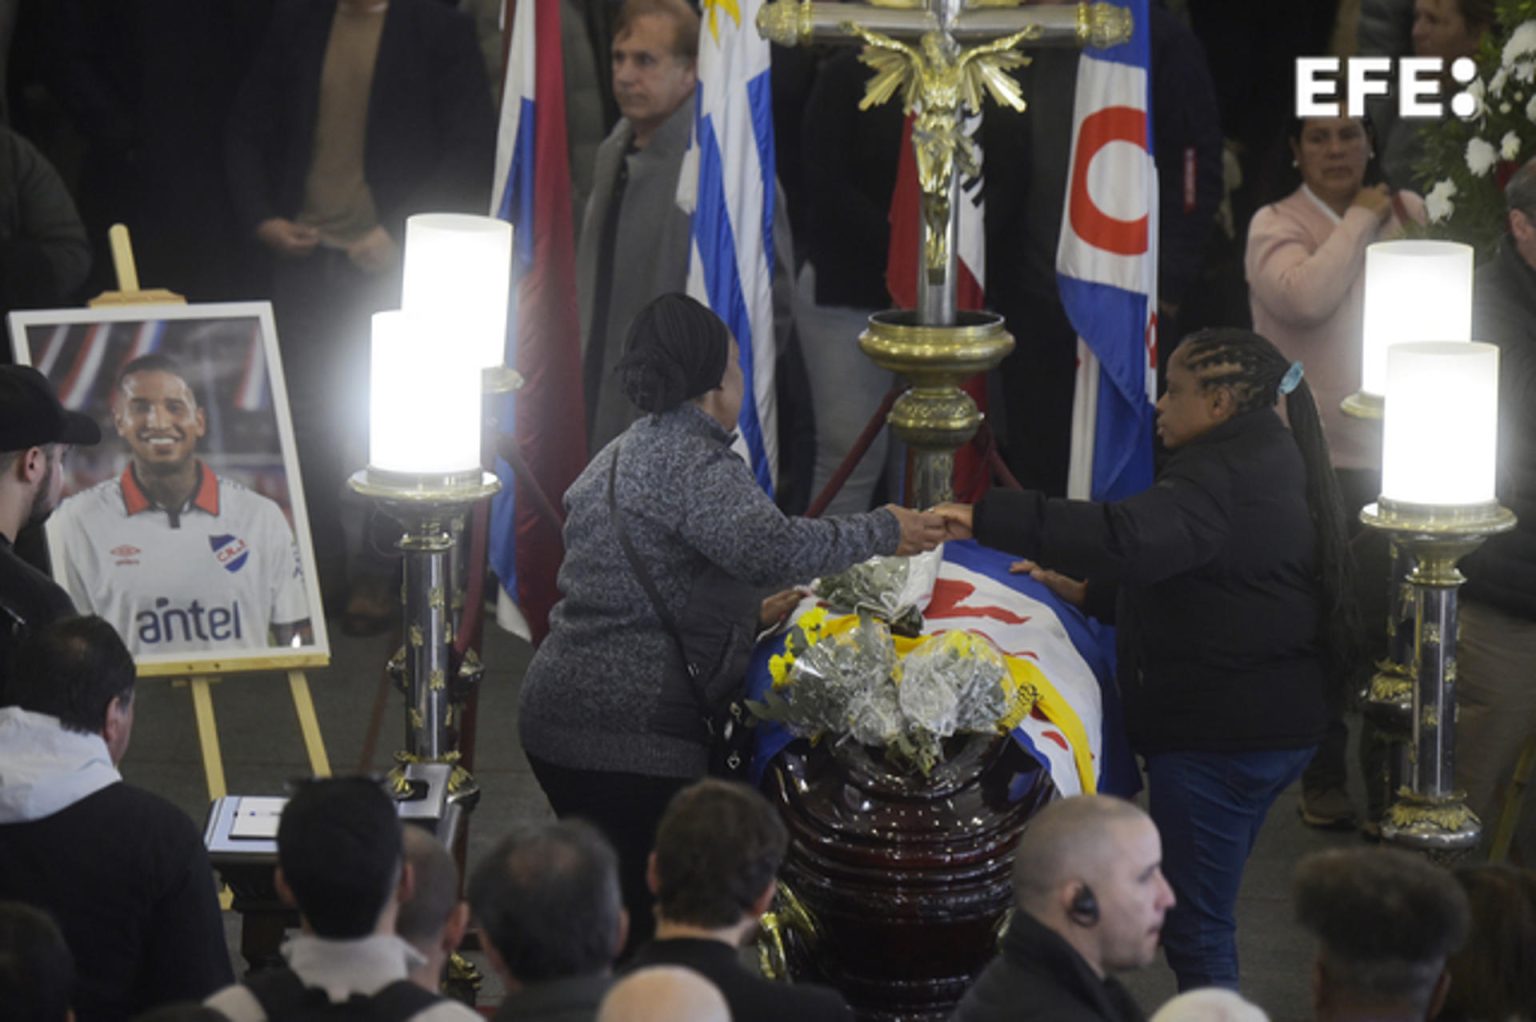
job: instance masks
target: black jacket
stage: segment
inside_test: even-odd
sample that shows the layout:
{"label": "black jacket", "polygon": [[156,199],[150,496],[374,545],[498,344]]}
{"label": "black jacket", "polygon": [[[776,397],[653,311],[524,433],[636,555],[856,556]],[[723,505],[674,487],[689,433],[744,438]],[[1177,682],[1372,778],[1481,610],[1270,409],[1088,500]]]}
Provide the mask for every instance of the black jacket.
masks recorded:
{"label": "black jacket", "polygon": [[733,1022],[850,1022],[853,1014],[834,990],[812,985],[792,985],[770,981],[743,968],[733,948],[717,939],[675,938],[653,941],[640,948],[626,968],[626,973],[652,966],[669,965],[685,967],[701,975],[720,990],[728,1004]]}
{"label": "black jacket", "polygon": [[967,991],[950,1022],[1029,1022],[1035,1020],[1054,1022],[1140,1022],[1145,1016],[1124,988],[1112,978],[1100,979],[1081,956],[1065,940],[1024,912],[1016,912],[1003,941],[1001,953]]}
{"label": "black jacket", "polygon": [[1304,747],[1319,740],[1325,723],[1325,671],[1319,640],[1321,594],[1314,530],[1306,501],[1304,463],[1292,436],[1276,414],[1266,409],[1239,415],[1177,450],[1150,489],[1127,500],[1106,504],[1050,499],[1035,491],[991,492],[975,509],[975,533],[980,542],[1038,560],[1046,566],[1101,584],[1118,585],[1119,675],[1132,744],[1141,752],[1190,751],[1230,752]]}
{"label": "black jacket", "polygon": [[1536,621],[1536,272],[1516,252],[1513,239],[1507,237],[1494,259],[1477,273],[1473,337],[1494,343],[1500,348],[1498,487],[1499,499],[1518,515],[1514,530],[1492,538],[1460,564],[1468,578],[1466,596],[1495,605],[1512,614]]}
{"label": "black jacket", "polygon": [[50,578],[17,555],[9,539],[0,534],[0,705],[7,705],[4,691],[10,675],[12,659],[26,635],[57,619],[74,616],[76,611],[67,593]]}
{"label": "black jacket", "polygon": [[[404,218],[417,212],[486,212],[493,172],[495,117],[470,19],[437,0],[391,0],[385,17],[369,99],[365,139],[364,172],[382,225],[397,243],[403,243]],[[247,232],[271,217],[294,218],[300,211],[312,155],[322,67],[336,6],[335,0],[302,0],[277,7],[267,36],[236,101],[225,138],[231,194],[242,226]]]}
{"label": "black jacket", "polygon": [[168,1002],[200,1000],[234,981],[213,877],[198,829],[183,812],[157,795],[115,782],[44,818],[15,820],[14,804],[8,803],[0,821],[0,899],[26,902],[46,910],[57,923],[73,955],[79,980],[72,1002],[79,1022],[120,1022]]}

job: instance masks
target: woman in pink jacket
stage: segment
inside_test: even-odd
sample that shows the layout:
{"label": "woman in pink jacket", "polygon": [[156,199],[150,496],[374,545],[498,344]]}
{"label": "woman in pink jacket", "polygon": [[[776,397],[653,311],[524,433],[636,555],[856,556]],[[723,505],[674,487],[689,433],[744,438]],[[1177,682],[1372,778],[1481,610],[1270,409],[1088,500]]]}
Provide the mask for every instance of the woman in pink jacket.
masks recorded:
{"label": "woman in pink jacket", "polygon": [[1351,512],[1378,495],[1381,439],[1378,424],[1352,419],[1341,412],[1339,402],[1359,388],[1365,249],[1371,243],[1400,236],[1406,219],[1424,222],[1423,202],[1410,192],[1391,193],[1384,184],[1366,185],[1368,168],[1375,169],[1371,136],[1366,122],[1356,117],[1294,119],[1290,131],[1290,147],[1302,184],[1286,198],[1260,209],[1251,221],[1245,260],[1254,330],[1274,343],[1288,358],[1303,361],[1316,397],[1346,504]]}

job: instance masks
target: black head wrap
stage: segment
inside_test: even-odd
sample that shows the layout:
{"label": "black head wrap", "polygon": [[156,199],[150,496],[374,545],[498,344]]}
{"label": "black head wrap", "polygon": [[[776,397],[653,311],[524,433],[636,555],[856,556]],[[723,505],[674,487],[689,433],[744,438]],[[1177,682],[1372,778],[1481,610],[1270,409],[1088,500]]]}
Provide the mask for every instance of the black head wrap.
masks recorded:
{"label": "black head wrap", "polygon": [[615,368],[629,401],[645,412],[665,412],[720,385],[724,376],[729,349],[729,329],[713,312],[693,298],[677,293],[668,293],[653,300],[636,314],[626,338],[625,353]]}

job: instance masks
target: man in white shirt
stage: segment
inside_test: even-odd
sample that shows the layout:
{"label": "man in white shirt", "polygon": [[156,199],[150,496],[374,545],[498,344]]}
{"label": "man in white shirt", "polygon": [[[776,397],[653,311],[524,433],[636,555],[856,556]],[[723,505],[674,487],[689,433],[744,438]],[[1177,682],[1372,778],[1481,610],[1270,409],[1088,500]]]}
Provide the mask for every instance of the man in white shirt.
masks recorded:
{"label": "man in white shirt", "polygon": [[407,977],[424,958],[395,933],[399,906],[411,897],[415,873],[403,857],[402,829],[393,802],[376,783],[362,777],[310,781],[286,804],[278,827],[278,895],[299,910],[303,932],[283,946],[287,967],[253,975],[244,982],[224,988],[203,1002],[235,1022],[256,1022],[285,1018],[299,1009],[314,990],[322,991],[333,1005],[365,997],[378,1015],[420,1022],[483,1022],[473,1010],[420,988]]}
{"label": "man in white shirt", "polygon": [[[129,746],[134,722],[135,663],[112,625],[96,617],[68,617],[36,625],[17,653],[0,716],[0,902],[20,901],[45,909],[57,923],[77,964],[79,981],[73,992],[73,1007],[79,1020],[129,1019],[162,1004],[205,997],[233,979],[214,880],[198,827],[179,808],[157,795],[124,782],[118,767]],[[13,1018],[12,1005],[0,997],[0,1016]]]}
{"label": "man in white shirt", "polygon": [[64,500],[55,516],[57,569],[77,608],[112,621],[134,654],[229,651],[310,641],[308,602],[294,534],[278,504],[235,481],[217,476],[195,451],[206,430],[206,413],[176,363],[161,355],[147,355],[129,362],[121,372],[114,397],[114,425],[133,455],[121,475]]}

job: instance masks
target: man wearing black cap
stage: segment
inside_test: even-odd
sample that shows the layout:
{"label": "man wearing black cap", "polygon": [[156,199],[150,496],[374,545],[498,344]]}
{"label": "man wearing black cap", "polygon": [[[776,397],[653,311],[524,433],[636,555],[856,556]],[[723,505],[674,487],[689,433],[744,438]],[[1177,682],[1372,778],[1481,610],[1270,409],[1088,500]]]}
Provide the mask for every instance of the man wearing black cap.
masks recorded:
{"label": "man wearing black cap", "polygon": [[70,445],[99,443],[101,435],[98,425],[85,415],[63,409],[45,376],[30,366],[0,365],[0,691],[6,686],[15,645],[30,630],[76,611],[67,594],[49,577],[16,555],[12,545],[23,527],[44,521],[60,501],[63,477],[62,464]]}

